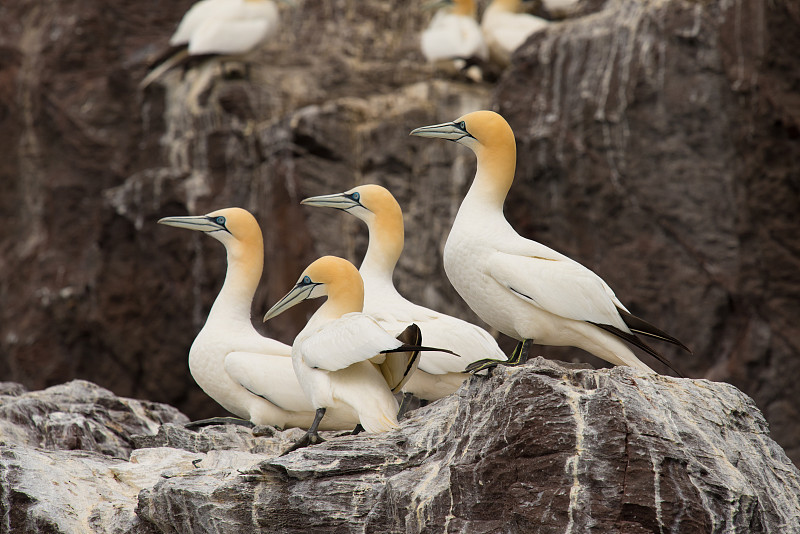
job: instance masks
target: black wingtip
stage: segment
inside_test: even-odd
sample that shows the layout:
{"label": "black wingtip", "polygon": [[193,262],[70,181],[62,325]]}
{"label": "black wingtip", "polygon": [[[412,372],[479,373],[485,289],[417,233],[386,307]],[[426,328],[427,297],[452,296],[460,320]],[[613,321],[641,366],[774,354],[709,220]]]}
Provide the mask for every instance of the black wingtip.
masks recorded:
{"label": "black wingtip", "polygon": [[632,332],[662,340],[673,344],[681,348],[691,354],[694,354],[688,347],[676,338],[667,333],[648,322],[622,309],[616,308],[626,325],[630,328]]}
{"label": "black wingtip", "polygon": [[625,332],[614,326],[592,322],[592,324],[606,331],[615,335],[650,354],[676,374],[679,378],[685,378],[685,376],[674,368],[666,358],[635,335],[630,333]]}

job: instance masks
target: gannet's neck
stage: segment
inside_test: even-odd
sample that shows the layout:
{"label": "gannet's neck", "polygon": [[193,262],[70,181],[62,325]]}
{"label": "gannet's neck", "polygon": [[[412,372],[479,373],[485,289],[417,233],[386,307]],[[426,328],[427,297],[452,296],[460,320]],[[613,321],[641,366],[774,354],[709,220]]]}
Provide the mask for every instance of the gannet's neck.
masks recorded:
{"label": "gannet's neck", "polygon": [[364,278],[376,280],[393,285],[392,278],[394,269],[402,252],[404,244],[404,230],[402,213],[398,205],[396,210],[385,210],[377,213],[373,219],[367,222],[369,234],[369,242],[366,254],[359,270]]}
{"label": "gannet's neck", "polygon": [[512,13],[516,13],[520,11],[521,4],[521,0],[495,0],[488,6],[487,11],[500,11]]}
{"label": "gannet's neck", "polygon": [[477,12],[475,2],[472,0],[460,0],[455,3],[452,9],[452,14],[456,15],[465,16],[475,19]]}
{"label": "gannet's neck", "polygon": [[340,317],[348,313],[357,312],[362,312],[364,303],[364,287],[362,279],[357,270],[353,268],[352,272],[343,273],[335,280],[326,284],[327,294],[327,299],[314,315],[322,319],[332,320]]}
{"label": "gannet's neck", "polygon": [[469,204],[475,203],[487,210],[494,210],[502,212],[503,204],[513,182],[516,163],[516,147],[513,136],[509,139],[498,139],[490,145],[480,145],[474,148],[477,159],[477,171],[473,182],[465,198],[464,203]]}
{"label": "gannet's neck", "polygon": [[241,242],[235,242],[227,245],[227,270],[225,280],[209,314],[208,322],[217,317],[228,320],[245,321],[250,322],[252,302],[263,271],[263,241],[260,230],[252,239],[245,243]]}

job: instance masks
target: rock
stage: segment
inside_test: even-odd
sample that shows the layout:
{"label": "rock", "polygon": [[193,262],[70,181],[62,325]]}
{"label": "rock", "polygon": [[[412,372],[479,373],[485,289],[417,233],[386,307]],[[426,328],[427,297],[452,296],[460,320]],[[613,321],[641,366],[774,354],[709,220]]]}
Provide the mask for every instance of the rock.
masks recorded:
{"label": "rock", "polygon": [[[303,433],[301,429],[276,430],[261,438],[240,426],[206,427],[195,433],[178,424],[186,419],[168,407],[117,397],[92,384],[79,381],[22,395],[42,401],[25,419],[22,407],[3,411],[0,453],[0,515],[2,532],[107,533],[143,534],[197,532],[548,532],[655,532],[800,533],[800,473],[769,435],[766,422],[751,399],[729,384],[643,374],[628,368],[592,370],[569,367],[540,357],[517,369],[497,368],[490,377],[472,377],[457,393],[410,413],[397,431],[377,435],[324,433],[327,442],[278,457]],[[50,414],[80,412],[85,419],[75,440],[30,440],[42,427],[36,421],[46,403]],[[95,446],[103,432],[137,447],[124,459]],[[153,412],[164,422],[154,434]],[[26,432],[7,432],[7,427],[28,427]],[[84,450],[67,450],[75,444],[90,445]],[[148,435],[131,435],[144,429]]]}
{"label": "rock", "polygon": [[[797,231],[800,112],[796,100],[798,62],[800,11],[796,1],[589,0],[580,2],[580,16],[557,22],[522,47],[496,86],[436,78],[417,50],[417,36],[431,16],[412,6],[399,10],[383,0],[300,2],[284,9],[280,34],[255,56],[250,80],[216,80],[202,96],[204,108],[192,114],[185,103],[189,80],[176,73],[142,94],[135,87],[192,0],[154,4],[116,0],[70,0],[48,7],[22,0],[4,0],[0,9],[0,141],[9,154],[0,160],[0,288],[0,376],[35,389],[81,377],[124,395],[171,403],[195,419],[223,413],[193,382],[185,358],[224,277],[224,256],[218,242],[155,225],[157,218],[239,205],[253,211],[264,228],[268,268],[253,307],[257,317],[281,296],[317,255],[334,253],[358,262],[366,247],[366,231],[358,221],[333,212],[298,206],[304,196],[341,191],[360,183],[377,182],[393,190],[405,211],[408,245],[395,274],[399,289],[413,301],[471,320],[477,320],[444,279],[440,249],[474,170],[474,156],[462,147],[407,137],[413,127],[448,120],[478,108],[495,108],[510,120],[519,140],[518,176],[505,212],[520,233],[547,243],[600,273],[634,312],[672,333],[696,351],[692,359],[660,346],[686,375],[730,381],[755,398],[790,457],[800,460],[799,368],[800,260]],[[298,307],[261,330],[289,343],[308,312]],[[544,347],[542,354],[560,359],[599,362],[581,351]],[[501,345],[509,351],[514,343],[501,336]]]}
{"label": "rock", "polygon": [[[800,409],[791,399],[800,397],[800,329],[795,318],[800,314],[800,247],[797,229],[800,110],[797,99],[798,57],[785,54],[786,47],[800,46],[800,9],[797,2],[748,0],[713,2],[610,0],[595,14],[552,26],[523,45],[494,92],[495,108],[508,118],[518,137],[518,169],[505,212],[521,233],[555,248],[600,273],[630,310],[678,337],[694,349],[694,358],[666,345],[658,347],[685,375],[731,382],[753,397],[771,423],[773,435],[796,463],[800,458]],[[543,355],[599,361],[571,350],[547,348]]]}
{"label": "rock", "polygon": [[173,407],[161,404],[118,397],[111,392],[87,381],[76,380],[65,384],[54,386],[43,391],[25,392],[23,388],[4,387],[5,391],[14,390],[13,394],[0,394],[0,441],[45,450],[78,450],[95,452],[107,456],[126,460],[133,449],[130,437],[137,434],[155,434],[163,423],[188,423],[188,418]]}
{"label": "rock", "polygon": [[138,491],[156,483],[164,469],[187,471],[193,469],[191,462],[197,455],[171,448],[155,448],[133,452],[133,434],[155,433],[161,424],[187,422],[188,418],[170,406],[118,397],[109,391],[89,382],[77,380],[40,391],[27,392],[23,387],[9,383],[2,383],[0,399],[0,532],[41,532],[68,533],[109,532],[146,534],[155,531],[138,520],[134,513]]}
{"label": "rock", "polygon": [[183,476],[164,479],[140,494],[137,513],[161,532],[238,532],[262,529],[272,532],[660,532],[800,532],[800,473],[768,435],[766,422],[751,400],[729,384],[645,375],[624,367],[610,370],[571,370],[539,357],[526,367],[496,370],[491,378],[474,377],[454,395],[415,411],[399,430],[381,435],[345,436],[280,457],[263,459],[242,474],[235,469],[198,469]]}

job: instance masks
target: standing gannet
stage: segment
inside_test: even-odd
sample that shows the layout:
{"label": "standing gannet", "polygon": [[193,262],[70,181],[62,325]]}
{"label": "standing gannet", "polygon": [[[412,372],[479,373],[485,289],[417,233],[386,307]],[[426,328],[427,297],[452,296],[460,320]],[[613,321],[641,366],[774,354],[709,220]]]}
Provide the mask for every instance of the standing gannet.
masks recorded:
{"label": "standing gannet", "polygon": [[385,330],[372,318],[362,312],[364,300],[364,285],[358,270],[348,261],[334,256],[325,256],[315,261],[303,272],[294,288],[265,314],[265,321],[306,299],[327,296],[327,300],[313,315],[294,341],[291,351],[295,372],[304,391],[316,410],[316,417],[307,434],[291,450],[321,441],[316,432],[317,426],[330,408],[351,409],[357,413],[361,426],[368,432],[384,432],[398,427],[397,415],[399,407],[393,393],[399,391],[416,367],[420,351],[426,347],[406,345]]}
{"label": "standing gannet", "polygon": [[422,53],[429,62],[442,66],[449,64],[459,72],[471,61],[476,60],[485,61],[489,59],[489,50],[483,36],[481,29],[476,20],[476,7],[473,0],[441,0],[428,4],[430,8],[440,7],[429,24],[420,37],[420,42]]}
{"label": "standing gannet", "polygon": [[529,36],[546,28],[550,24],[547,20],[525,13],[520,12],[522,0],[493,0],[484,13],[481,22],[481,27],[493,61],[504,66],[509,65],[511,56],[516,49],[524,43]]}
{"label": "standing gannet", "polygon": [[[192,344],[189,354],[189,366],[192,377],[206,393],[228,411],[257,425],[270,425],[283,428],[292,427],[308,427],[314,419],[314,408],[305,396],[295,375],[291,360],[291,347],[258,334],[251,321],[251,305],[263,268],[263,242],[262,233],[256,220],[248,211],[238,208],[227,208],[201,216],[164,217],[157,223],[203,232],[221,242],[227,250],[228,267],[224,283],[211,309],[206,322]],[[351,429],[359,422],[356,413],[346,407],[336,407],[321,429]]]}
{"label": "standing gannet", "polygon": [[[635,334],[646,335],[673,343],[689,351],[678,340],[629,313],[608,285],[595,273],[571,259],[541,244],[519,236],[503,216],[503,204],[514,178],[516,161],[515,137],[508,123],[499,114],[489,111],[478,111],[463,116],[452,122],[417,128],[410,135],[447,139],[469,147],[477,156],[477,174],[458,211],[444,248],[444,265],[447,276],[456,290],[478,316],[503,333],[522,342],[528,340],[541,345],[572,346],[581,348],[615,365],[627,365],[646,371],[653,371],[638,359],[622,340],[632,343],[669,365],[658,353],[639,339]],[[507,364],[524,364],[526,343],[521,343]],[[485,361],[472,364],[467,370],[478,370],[504,362]]]}
{"label": "standing gannet", "polygon": [[351,214],[365,222],[369,232],[369,243],[366,254],[359,270],[364,283],[365,294],[363,311],[372,317],[391,334],[396,335],[412,323],[418,325],[425,344],[453,350],[460,358],[445,353],[429,352],[421,356],[418,369],[403,389],[425,400],[435,400],[455,392],[467,376],[463,371],[467,364],[483,359],[506,360],[505,356],[492,336],[483,329],[467,322],[412,303],[399,294],[393,283],[393,272],[404,247],[404,228],[402,210],[389,190],[377,185],[363,185],[343,193],[309,198],[300,202],[307,205],[336,208]]}
{"label": "standing gannet", "polygon": [[246,54],[253,50],[277,30],[279,23],[278,9],[272,0],[201,0],[193,5],[185,14],[169,42],[173,48],[158,61],[156,66],[138,85],[142,90],[170,69],[186,61],[189,57],[213,55],[238,56]]}

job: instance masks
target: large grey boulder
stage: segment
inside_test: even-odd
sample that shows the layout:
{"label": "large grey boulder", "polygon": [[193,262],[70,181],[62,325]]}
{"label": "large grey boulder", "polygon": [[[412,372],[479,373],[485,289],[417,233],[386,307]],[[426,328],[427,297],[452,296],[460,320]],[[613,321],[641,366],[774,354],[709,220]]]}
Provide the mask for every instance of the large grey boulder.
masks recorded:
{"label": "large grey boulder", "polygon": [[727,384],[642,374],[625,367],[608,370],[570,369],[540,358],[520,369],[497,369],[490,378],[474,377],[454,395],[415,411],[399,430],[381,435],[344,436],[279,458],[266,458],[241,474],[235,469],[222,470],[203,467],[182,477],[165,479],[140,494],[137,514],[163,532],[242,532],[261,528],[270,532],[736,532],[800,532],[800,473],[769,437],[765,421],[749,397]]}
{"label": "large grey boulder", "polygon": [[[324,532],[653,532],[800,533],[800,473],[769,435],[765,420],[750,398],[729,384],[645,374],[623,367],[591,371],[539,358],[517,369],[498,369],[489,377],[473,377],[455,394],[412,412],[398,430],[380,435],[324,433],[328,442],[279,457],[302,433],[301,429],[273,430],[260,437],[239,426],[207,427],[196,433],[183,427],[186,418],[169,407],[117,397],[91,383],[77,382],[29,393],[4,386],[0,415],[0,532],[151,534],[155,533]],[[61,421],[67,413],[72,421],[69,433],[54,427],[53,436],[71,435],[70,439],[42,440],[42,420]]]}

